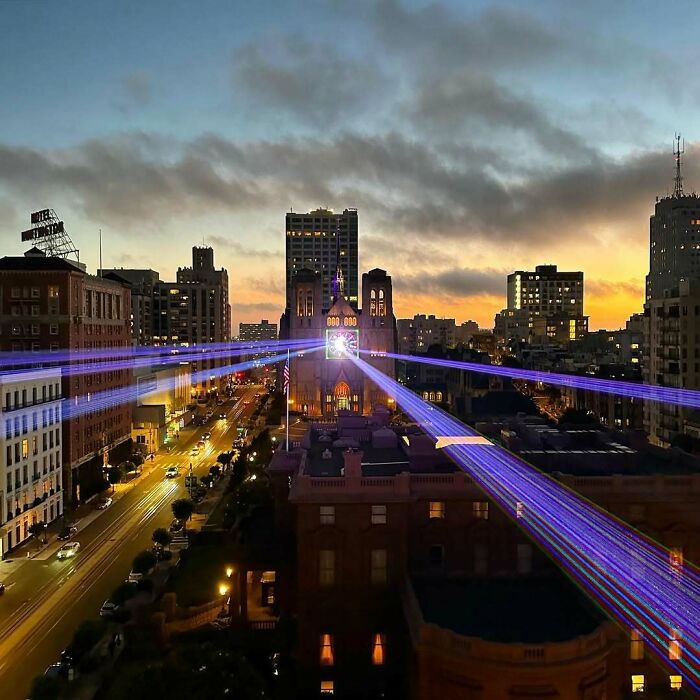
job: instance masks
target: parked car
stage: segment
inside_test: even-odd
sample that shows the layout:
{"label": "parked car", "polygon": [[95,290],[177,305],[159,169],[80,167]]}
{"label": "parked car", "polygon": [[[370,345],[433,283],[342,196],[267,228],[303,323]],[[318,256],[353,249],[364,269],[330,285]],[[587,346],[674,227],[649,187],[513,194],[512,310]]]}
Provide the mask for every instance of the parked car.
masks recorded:
{"label": "parked car", "polygon": [[63,541],[70,540],[78,532],[78,528],[73,525],[68,525],[63,527],[57,536],[58,541]]}
{"label": "parked car", "polygon": [[120,608],[117,604],[107,599],[102,605],[99,614],[102,617],[110,618],[114,616],[118,612]]}
{"label": "parked car", "polygon": [[184,524],[183,522],[177,519],[174,519],[169,527],[169,532],[173,534],[178,533],[183,530]]}
{"label": "parked car", "polygon": [[99,510],[104,510],[108,508],[113,502],[113,499],[110,497],[108,497],[104,499],[100,501],[99,501],[96,507]]}
{"label": "parked car", "polygon": [[165,477],[168,479],[176,478],[178,475],[178,469],[176,466],[172,466],[167,469],[165,473]]}
{"label": "parked car", "polygon": [[70,542],[64,545],[58,550],[57,555],[58,559],[66,559],[74,557],[80,549],[80,543],[76,541]]}

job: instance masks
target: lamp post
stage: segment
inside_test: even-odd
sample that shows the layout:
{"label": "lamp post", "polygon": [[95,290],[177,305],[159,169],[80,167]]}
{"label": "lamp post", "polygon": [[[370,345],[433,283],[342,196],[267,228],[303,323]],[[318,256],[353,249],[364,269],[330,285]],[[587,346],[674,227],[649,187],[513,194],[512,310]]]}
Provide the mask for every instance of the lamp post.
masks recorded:
{"label": "lamp post", "polygon": [[219,586],[219,593],[222,598],[222,605],[221,610],[222,616],[226,611],[226,597],[230,589],[228,584],[222,583]]}

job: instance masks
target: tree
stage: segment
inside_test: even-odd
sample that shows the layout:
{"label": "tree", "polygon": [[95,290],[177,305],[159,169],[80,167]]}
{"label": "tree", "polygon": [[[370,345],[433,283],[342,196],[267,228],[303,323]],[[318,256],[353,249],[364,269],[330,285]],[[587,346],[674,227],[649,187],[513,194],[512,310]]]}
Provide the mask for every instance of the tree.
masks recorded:
{"label": "tree", "polygon": [[144,461],[144,457],[139,453],[135,453],[131,456],[130,461],[137,467],[143,465]]}
{"label": "tree", "polygon": [[123,473],[121,466],[111,466],[108,471],[108,481],[112,486],[112,490],[114,493],[115,485],[121,481]]}
{"label": "tree", "polygon": [[57,700],[61,699],[64,682],[60,677],[41,675],[35,678],[32,684],[29,696],[31,700]]}
{"label": "tree", "polygon": [[168,531],[164,528],[159,528],[153,531],[152,537],[152,541],[156,544],[162,547],[168,547],[172,540],[172,537]]}
{"label": "tree", "polygon": [[137,591],[136,584],[126,582],[121,584],[114,589],[110,596],[110,600],[118,606],[122,606],[125,602],[134,597]]}
{"label": "tree", "polygon": [[137,471],[137,465],[132,461],[124,461],[120,466],[125,473],[129,474]]}
{"label": "tree", "polygon": [[221,453],[218,457],[216,461],[223,465],[224,468],[227,468],[231,462],[232,458],[232,454],[230,452],[226,453]]}
{"label": "tree", "polygon": [[157,560],[155,556],[152,552],[145,550],[136,555],[132,563],[132,571],[136,573],[145,574],[149,572],[155,567]]}
{"label": "tree", "polygon": [[184,529],[186,530],[186,523],[191,517],[194,511],[194,504],[190,499],[182,498],[172,502],[172,511],[175,518],[182,521],[185,525]]}
{"label": "tree", "polygon": [[46,528],[44,523],[39,521],[33,523],[29,526],[28,530],[31,536],[38,540],[42,533],[44,534],[44,545],[46,542]]}

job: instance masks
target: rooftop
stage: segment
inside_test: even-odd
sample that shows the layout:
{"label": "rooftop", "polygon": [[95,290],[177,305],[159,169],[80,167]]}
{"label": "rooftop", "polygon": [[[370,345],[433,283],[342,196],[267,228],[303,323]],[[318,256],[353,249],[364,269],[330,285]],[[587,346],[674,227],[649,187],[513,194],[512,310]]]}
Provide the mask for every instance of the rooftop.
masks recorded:
{"label": "rooftop", "polygon": [[561,574],[556,573],[544,578],[517,577],[501,578],[439,579],[413,579],[413,586],[425,621],[465,636],[501,643],[543,644],[549,642],[561,642],[592,633],[604,620],[603,615],[587,601],[576,587]]}

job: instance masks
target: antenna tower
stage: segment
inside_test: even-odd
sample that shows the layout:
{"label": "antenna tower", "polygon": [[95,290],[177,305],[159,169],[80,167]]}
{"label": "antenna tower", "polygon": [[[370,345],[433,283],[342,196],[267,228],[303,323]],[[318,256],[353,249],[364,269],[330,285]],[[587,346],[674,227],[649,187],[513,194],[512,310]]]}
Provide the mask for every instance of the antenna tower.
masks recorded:
{"label": "antenna tower", "polygon": [[74,255],[79,262],[79,251],[75,246],[64,227],[64,223],[57,215],[54,209],[45,209],[30,213],[31,228],[21,232],[21,241],[26,242],[32,242],[34,246],[43,251],[47,257],[54,257],[67,258]]}
{"label": "antenna tower", "polygon": [[679,198],[683,196],[683,180],[681,166],[682,168],[682,156],[684,153],[685,148],[684,139],[682,142],[680,133],[676,133],[674,139],[674,150],[673,150],[675,161],[674,196],[674,197]]}

